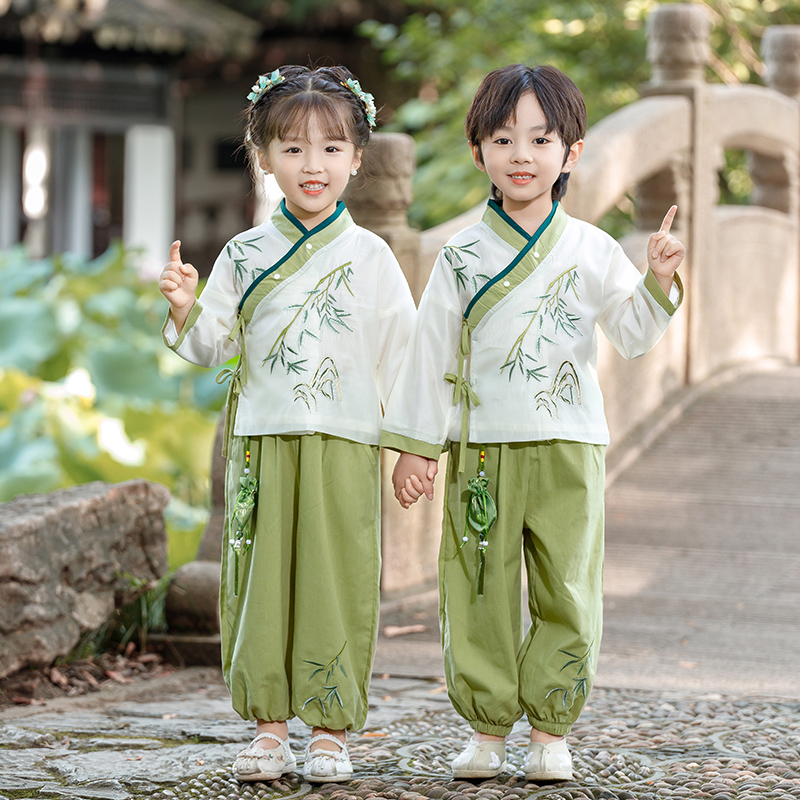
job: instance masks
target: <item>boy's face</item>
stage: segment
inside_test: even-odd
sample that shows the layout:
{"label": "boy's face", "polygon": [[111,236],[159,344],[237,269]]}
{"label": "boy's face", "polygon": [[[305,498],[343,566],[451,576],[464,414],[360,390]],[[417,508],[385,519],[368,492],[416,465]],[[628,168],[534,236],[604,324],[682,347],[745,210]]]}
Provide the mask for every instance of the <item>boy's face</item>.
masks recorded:
{"label": "boy's face", "polygon": [[503,209],[508,213],[524,210],[531,213],[543,212],[545,217],[552,207],[551,188],[562,172],[569,172],[578,162],[583,146],[582,140],[572,145],[569,150],[556,133],[547,133],[547,120],[533,92],[526,92],[519,100],[513,117],[491,135],[482,141],[480,147],[472,146],[473,157],[477,167],[488,174],[493,183],[503,193]]}

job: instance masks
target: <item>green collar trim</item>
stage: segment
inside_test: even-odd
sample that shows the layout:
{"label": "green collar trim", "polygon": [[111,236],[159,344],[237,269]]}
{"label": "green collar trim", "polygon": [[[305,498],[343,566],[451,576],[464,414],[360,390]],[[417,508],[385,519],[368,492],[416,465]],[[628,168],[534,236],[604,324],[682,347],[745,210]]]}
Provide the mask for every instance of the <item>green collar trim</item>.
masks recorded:
{"label": "green collar trim", "polygon": [[[354,223],[351,216],[342,201],[338,201],[336,209],[328,218],[310,230],[303,227],[299,220],[286,210],[284,200],[273,215],[271,219],[281,233],[294,243],[284,256],[258,276],[246,290],[239,304],[239,312],[244,312],[247,319],[251,318],[253,310],[264,297],[281,282],[301,269],[313,254],[333,241]],[[245,304],[249,310],[249,315],[245,310]]]}
{"label": "green collar trim", "polygon": [[512,261],[496,276],[482,287],[471,300],[464,313],[471,329],[475,328],[489,310],[528,278],[543,260],[547,257],[561,237],[569,218],[559,203],[554,202],[550,214],[531,237],[507,215],[495,201],[490,200],[482,220],[501,238],[519,251]]}

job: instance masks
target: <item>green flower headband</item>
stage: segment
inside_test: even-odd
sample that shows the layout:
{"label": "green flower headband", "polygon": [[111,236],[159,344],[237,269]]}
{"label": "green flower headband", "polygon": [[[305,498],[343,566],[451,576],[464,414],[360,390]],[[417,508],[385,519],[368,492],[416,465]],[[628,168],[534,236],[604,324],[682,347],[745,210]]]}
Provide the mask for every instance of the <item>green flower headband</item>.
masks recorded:
{"label": "green flower headband", "polygon": [[371,129],[375,127],[376,121],[376,109],[373,94],[363,91],[358,81],[354,79],[349,79],[341,85],[351,90],[361,101],[364,105],[368,124]]}
{"label": "green flower headband", "polygon": [[[285,77],[280,74],[279,69],[275,69],[271,74],[259,76],[258,81],[252,86],[247,98],[253,105],[268,91],[275,86],[285,81]],[[373,95],[363,91],[358,81],[353,79],[349,79],[341,84],[352,91],[360,100],[364,106],[367,120],[370,129],[374,128],[376,123],[376,109]]]}
{"label": "green flower headband", "polygon": [[247,99],[254,105],[265,92],[286,80],[284,76],[280,75],[279,69],[275,69],[270,75],[260,75],[257,82],[251,88],[251,92],[247,95]]}

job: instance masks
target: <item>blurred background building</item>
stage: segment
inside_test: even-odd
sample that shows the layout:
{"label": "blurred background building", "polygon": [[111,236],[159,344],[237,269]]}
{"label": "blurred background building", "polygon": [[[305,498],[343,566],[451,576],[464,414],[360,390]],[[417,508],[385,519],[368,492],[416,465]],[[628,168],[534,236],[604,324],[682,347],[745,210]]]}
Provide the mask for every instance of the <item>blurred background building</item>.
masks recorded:
{"label": "blurred background building", "polygon": [[354,29],[365,18],[391,19],[401,14],[401,5],[379,0],[269,2],[200,0],[0,0],[0,251],[23,241],[31,257],[69,251],[85,258],[100,255],[115,238],[141,251],[141,267],[148,272],[160,268],[173,237],[182,238],[182,255],[205,273],[226,241],[265,213],[265,199],[254,192],[241,146],[241,122],[247,91],[257,75],[285,63],[347,63],[373,92],[386,81],[375,50]]}

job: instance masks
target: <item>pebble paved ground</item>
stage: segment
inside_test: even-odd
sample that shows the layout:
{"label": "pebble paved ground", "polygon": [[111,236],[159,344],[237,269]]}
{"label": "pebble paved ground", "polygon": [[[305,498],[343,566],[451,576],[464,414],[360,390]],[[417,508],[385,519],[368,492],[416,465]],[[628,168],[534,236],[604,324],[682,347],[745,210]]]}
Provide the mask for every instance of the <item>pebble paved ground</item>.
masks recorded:
{"label": "pebble paved ground", "polygon": [[[734,380],[703,397],[614,482],[609,494],[606,626],[598,683],[569,739],[575,763],[574,781],[542,785],[526,782],[520,770],[527,731],[520,723],[509,738],[507,774],[489,781],[452,781],[448,764],[470,734],[450,706],[443,688],[431,597],[389,609],[383,624],[423,626],[422,631],[380,640],[366,729],[348,739],[356,773],[350,784],[312,787],[295,775],[271,784],[238,784],[229,777],[231,760],[253,735],[231,710],[218,671],[199,667],[85,696],[0,711],[0,798],[70,798],[74,800],[290,798],[392,798],[398,800],[532,797],[568,800],[694,798],[741,800],[800,798],[800,543],[797,518],[800,477],[800,369],[795,368]],[[301,758],[309,734],[300,723],[291,721],[292,746]]]}

